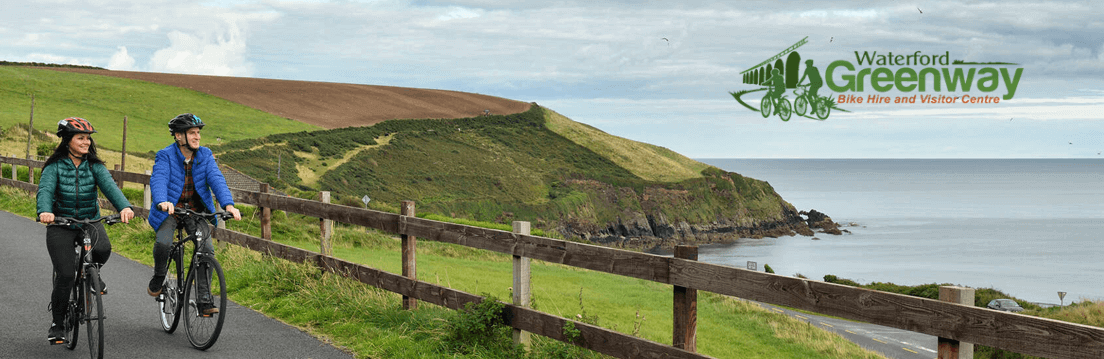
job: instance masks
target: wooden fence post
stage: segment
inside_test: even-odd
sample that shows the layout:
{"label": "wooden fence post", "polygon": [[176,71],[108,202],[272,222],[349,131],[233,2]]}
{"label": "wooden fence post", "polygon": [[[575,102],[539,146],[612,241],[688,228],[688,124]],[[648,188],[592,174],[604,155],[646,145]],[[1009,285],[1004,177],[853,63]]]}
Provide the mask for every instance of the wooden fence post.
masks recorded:
{"label": "wooden fence post", "polygon": [[[531,292],[530,279],[531,275],[530,264],[531,258],[513,255],[513,269],[512,300],[513,304],[520,307],[529,308]],[[531,337],[529,332],[514,328],[513,331],[513,339],[515,343],[523,346],[527,352],[531,346]],[[529,235],[531,231],[531,226],[530,222],[524,221],[514,221],[512,224],[513,233],[525,235]]]}
{"label": "wooden fence post", "polygon": [[[696,352],[696,335],[697,293],[696,289],[678,286],[674,286],[674,290],[673,337],[672,346],[691,352]],[[698,257],[698,247],[690,245],[677,245],[673,254],[675,258],[697,261]]]}
{"label": "wooden fence post", "polygon": [[[938,339],[938,359],[966,359],[974,357],[974,348],[972,343],[962,343],[957,340],[940,337]],[[971,288],[952,286],[941,286],[939,289],[939,300],[941,301],[973,306],[975,298],[975,289]]]}
{"label": "wooden fence post", "polygon": [[[122,143],[121,156],[119,170],[125,171],[125,167],[127,151],[127,137],[128,117],[124,116],[123,122],[122,135]],[[122,186],[122,182],[120,182],[120,189]],[[220,223],[223,221],[219,221]]]}
{"label": "wooden fence post", "polygon": [[[144,182],[143,199],[143,207],[149,210],[152,210],[151,197],[151,188],[148,181]],[[143,173],[148,176],[152,174],[151,170],[147,170]]]}
{"label": "wooden fence post", "polygon": [[[402,263],[402,276],[416,281],[416,237],[405,234],[401,234],[401,241],[402,249],[401,253]],[[415,217],[415,201],[406,200],[401,202],[401,215],[407,217]],[[404,295],[402,301],[404,309],[412,310],[417,308],[417,302],[415,298],[409,297]],[[401,222],[406,218],[400,217]],[[401,223],[400,228],[406,227]]]}
{"label": "wooden fence post", "polygon": [[116,172],[113,177],[115,178],[115,180],[117,187],[121,190],[122,190],[124,181],[121,179],[122,175],[118,172],[121,172],[121,165],[119,164],[114,164],[114,169]]}
{"label": "wooden fence post", "polygon": [[[13,162],[10,167],[11,167],[12,172],[11,173],[11,178],[13,181],[17,181],[17,169],[15,163]],[[15,156],[16,155],[11,156],[14,158]]]}
{"label": "wooden fence post", "polygon": [[[32,159],[31,150],[31,143],[32,145],[34,126],[33,128],[34,118],[35,100],[35,96],[32,92],[31,97],[31,107],[29,124],[28,129],[28,134],[26,150],[26,159]],[[29,177],[29,178],[33,178],[33,175]],[[33,179],[29,182],[33,183]]]}
{"label": "wooden fence post", "polygon": [[[261,233],[263,239],[271,241],[271,209],[267,207],[260,207],[261,213]],[[269,193],[269,183],[260,183],[260,193]]]}
{"label": "wooden fence post", "polygon": [[33,184],[35,183],[34,178],[34,166],[28,165],[28,183]]}
{"label": "wooden fence post", "polygon": [[[330,238],[332,237],[333,227],[333,220],[324,219],[320,219],[320,230],[321,234],[320,241],[320,250],[323,255],[333,256],[333,247]],[[329,204],[331,201],[330,191],[321,191],[321,202],[324,203]]]}

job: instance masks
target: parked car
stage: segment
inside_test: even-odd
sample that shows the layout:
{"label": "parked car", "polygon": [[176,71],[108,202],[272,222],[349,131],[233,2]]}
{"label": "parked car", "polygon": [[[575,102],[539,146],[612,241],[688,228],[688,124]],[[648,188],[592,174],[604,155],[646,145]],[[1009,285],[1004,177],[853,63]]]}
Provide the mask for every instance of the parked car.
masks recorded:
{"label": "parked car", "polygon": [[1003,311],[1016,312],[1020,312],[1024,310],[1018,303],[1013,300],[1009,299],[995,299],[988,303],[987,308]]}

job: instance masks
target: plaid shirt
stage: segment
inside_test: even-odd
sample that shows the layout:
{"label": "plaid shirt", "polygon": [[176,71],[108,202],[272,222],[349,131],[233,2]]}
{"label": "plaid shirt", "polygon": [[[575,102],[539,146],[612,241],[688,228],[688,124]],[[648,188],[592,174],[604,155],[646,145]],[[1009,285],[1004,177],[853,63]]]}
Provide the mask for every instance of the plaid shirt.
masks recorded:
{"label": "plaid shirt", "polygon": [[196,191],[192,173],[192,166],[195,161],[184,160],[185,177],[185,181],[183,190],[176,206],[180,207],[203,212],[207,211],[206,207],[203,203],[201,198]]}

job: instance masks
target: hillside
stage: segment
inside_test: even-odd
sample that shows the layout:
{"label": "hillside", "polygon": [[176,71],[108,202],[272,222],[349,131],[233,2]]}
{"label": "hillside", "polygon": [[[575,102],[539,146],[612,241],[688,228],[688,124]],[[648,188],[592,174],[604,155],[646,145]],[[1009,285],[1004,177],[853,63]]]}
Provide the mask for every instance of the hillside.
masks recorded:
{"label": "hillside", "polygon": [[[812,233],[803,218],[766,183],[705,165],[665,148],[624,139],[571,120],[551,110],[531,104],[489,96],[448,91],[294,81],[110,71],[104,70],[0,66],[0,126],[25,123],[29,93],[36,93],[36,111],[36,129],[50,131],[57,119],[77,115],[92,119],[100,132],[95,138],[104,149],[120,149],[121,123],[109,119],[129,116],[129,152],[147,153],[165,146],[169,139],[163,123],[179,112],[195,112],[210,124],[204,131],[204,143],[216,151],[220,161],[289,193],[310,197],[326,189],[344,204],[360,206],[360,198],[368,194],[373,208],[393,211],[400,200],[416,200],[419,212],[498,223],[527,219],[537,228],[567,238],[628,247],[669,246],[681,242],[706,243],[746,236],[773,236]],[[279,116],[241,105],[247,103]],[[189,87],[193,91],[163,84]]]}
{"label": "hillside", "polygon": [[217,76],[209,76],[55,67],[49,69],[54,70],[124,78],[188,89],[224,99],[271,114],[327,129],[355,126],[365,126],[392,119],[457,118],[476,116],[488,111],[492,114],[510,114],[522,112],[529,108],[527,103],[485,95],[453,91],[384,86]]}
{"label": "hillside", "polygon": [[182,88],[123,78],[55,71],[56,68],[37,68],[14,66],[0,66],[0,129],[7,129],[18,124],[26,125],[31,116],[31,95],[34,94],[34,128],[51,134],[56,131],[58,120],[74,116],[87,118],[99,132],[93,136],[99,147],[118,151],[122,149],[123,119],[127,117],[128,129],[127,151],[133,154],[149,154],[172,143],[166,123],[180,113],[192,112],[198,115],[208,124],[203,133],[205,144],[253,138],[270,134],[322,129],[321,127],[274,115],[217,97]]}

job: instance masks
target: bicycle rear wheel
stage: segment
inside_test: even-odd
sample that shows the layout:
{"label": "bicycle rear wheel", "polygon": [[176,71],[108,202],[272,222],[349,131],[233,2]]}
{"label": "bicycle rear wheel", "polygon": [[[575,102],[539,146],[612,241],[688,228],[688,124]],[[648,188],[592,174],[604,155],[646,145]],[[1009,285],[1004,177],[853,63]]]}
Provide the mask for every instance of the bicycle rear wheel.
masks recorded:
{"label": "bicycle rear wheel", "polygon": [[72,351],[76,347],[79,335],[79,327],[81,315],[83,308],[81,304],[84,300],[82,289],[82,284],[78,277],[77,283],[72,287],[70,298],[68,303],[63,325],[65,326],[66,348]]}
{"label": "bicycle rear wheel", "polygon": [[181,259],[180,252],[173,250],[169,257],[168,266],[162,292],[157,298],[160,320],[163,330],[168,333],[173,333],[177,327],[179,320],[179,315],[184,301],[182,300],[183,292],[180,284],[183,271],[180,265]]}
{"label": "bicycle rear wheel", "polygon": [[86,269],[86,276],[82,286],[85,294],[84,313],[83,318],[86,324],[89,349],[91,358],[98,359],[103,358],[103,343],[104,339],[103,324],[104,315],[101,292],[94,283],[99,283],[99,275],[98,268],[89,265]]}
{"label": "bicycle rear wheel", "polygon": [[[200,255],[189,270],[188,279],[185,285],[185,299],[182,313],[189,341],[197,349],[206,350],[214,344],[220,334],[225,319],[227,300],[226,282],[221,267],[215,258],[210,255]],[[200,304],[206,301],[216,304],[220,312],[212,314],[205,314],[200,311]],[[209,293],[204,293],[199,290],[200,281],[208,279],[209,287]]]}
{"label": "bicycle rear wheel", "polygon": [[785,98],[781,98],[779,102],[779,109],[778,107],[779,117],[784,121],[789,121],[791,117],[792,108],[789,100]]}
{"label": "bicycle rear wheel", "polygon": [[831,108],[833,104],[831,100],[827,98],[821,98],[818,102],[817,107],[815,113],[820,120],[824,120],[828,118],[830,114]]}

